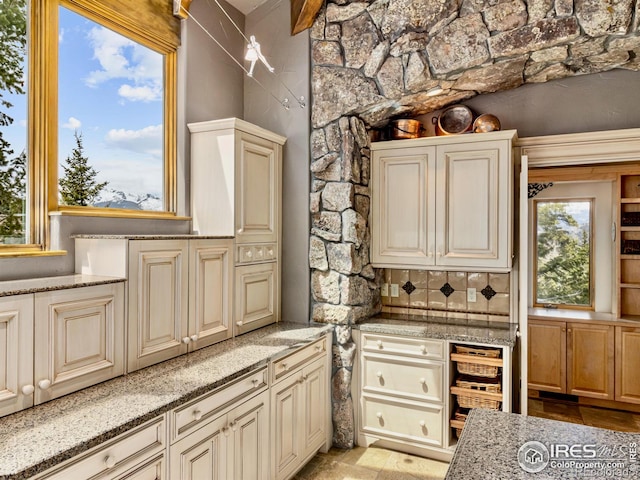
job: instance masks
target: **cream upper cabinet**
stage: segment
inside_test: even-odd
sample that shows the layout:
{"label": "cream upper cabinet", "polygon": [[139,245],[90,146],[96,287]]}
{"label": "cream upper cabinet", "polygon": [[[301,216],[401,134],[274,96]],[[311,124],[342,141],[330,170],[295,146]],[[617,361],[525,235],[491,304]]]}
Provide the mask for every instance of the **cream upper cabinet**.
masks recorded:
{"label": "cream upper cabinet", "polygon": [[281,191],[282,147],[287,139],[274,133],[236,118],[230,118],[189,124],[191,144],[191,198],[193,229],[197,234],[204,235],[235,236],[238,243],[278,242],[279,237]]}
{"label": "cream upper cabinet", "polygon": [[155,239],[95,237],[78,237],[76,241],[76,268],[79,273],[126,277],[128,281],[128,311],[127,371],[131,372],[206,346],[231,337],[233,321],[233,278],[234,258],[233,241],[229,239],[211,239],[177,238]]}
{"label": "cream upper cabinet", "polygon": [[372,235],[372,263],[378,267],[429,268],[427,267],[502,269],[510,269],[512,248],[513,176],[512,143],[515,138],[515,131],[426,138],[372,143],[371,215]]}
{"label": "cream upper cabinet", "polygon": [[0,417],[32,406],[34,389],[33,376],[33,299],[32,295],[21,295],[0,298],[0,361]]}

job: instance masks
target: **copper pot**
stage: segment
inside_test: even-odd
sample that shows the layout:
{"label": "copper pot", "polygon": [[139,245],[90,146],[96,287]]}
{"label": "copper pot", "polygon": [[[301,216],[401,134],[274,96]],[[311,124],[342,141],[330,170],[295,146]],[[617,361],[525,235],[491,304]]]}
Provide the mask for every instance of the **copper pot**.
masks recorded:
{"label": "copper pot", "polygon": [[394,139],[406,139],[419,138],[422,127],[422,124],[418,120],[412,119],[400,119],[391,121],[391,137]]}
{"label": "copper pot", "polygon": [[463,105],[455,105],[448,107],[437,117],[433,117],[432,121],[435,126],[435,134],[439,136],[446,135],[450,135],[463,133],[471,131],[473,123],[473,112],[467,107]]}
{"label": "copper pot", "polygon": [[476,118],[473,124],[473,129],[474,133],[481,133],[494,131],[498,131],[502,128],[499,119],[495,115],[489,114],[482,114]]}

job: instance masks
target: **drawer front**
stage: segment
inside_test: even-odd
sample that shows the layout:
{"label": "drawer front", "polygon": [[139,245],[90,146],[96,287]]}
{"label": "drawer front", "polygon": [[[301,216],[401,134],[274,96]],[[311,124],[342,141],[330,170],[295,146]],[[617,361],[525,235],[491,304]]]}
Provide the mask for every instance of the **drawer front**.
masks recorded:
{"label": "drawer front", "polygon": [[158,453],[164,449],[166,444],[166,426],[165,417],[162,416],[143,427],[134,430],[118,437],[107,446],[67,464],[48,475],[37,478],[51,480],[64,480],[86,478],[92,478],[99,475],[108,478],[115,478],[121,472],[130,468],[142,461],[144,457]]}
{"label": "drawer front", "polygon": [[440,340],[393,336],[363,333],[361,337],[362,349],[366,351],[382,353],[389,353],[420,358],[440,360],[444,359],[444,341]]}
{"label": "drawer front", "polygon": [[[163,453],[148,461],[143,464],[136,467],[120,476],[116,476],[114,480],[163,480],[167,478],[166,471],[166,460]],[[107,477],[100,477],[100,480],[106,480],[113,477],[109,476]]]}
{"label": "drawer front", "polygon": [[327,340],[325,336],[307,346],[299,349],[293,353],[277,361],[272,363],[272,380],[275,381],[286,376],[291,372],[295,371],[296,369],[309,361],[326,354],[327,348]]}
{"label": "drawer front", "polygon": [[444,362],[409,360],[403,357],[387,355],[382,355],[364,352],[362,356],[362,387],[364,392],[384,394],[418,400],[424,400],[432,402],[444,402]]}
{"label": "drawer front", "polygon": [[178,407],[171,412],[171,442],[178,440],[191,431],[199,427],[214,416],[221,413],[237,401],[244,398],[253,393],[266,389],[268,384],[267,369],[263,368],[247,375],[219,389],[207,394],[184,406]]}
{"label": "drawer front", "polygon": [[237,248],[237,263],[242,264],[255,263],[274,260],[277,258],[276,249],[276,243],[270,244],[250,245],[239,245]]}
{"label": "drawer front", "polygon": [[370,397],[365,395],[362,399],[362,417],[363,431],[368,434],[379,437],[434,446],[442,447],[444,414],[442,406],[433,404],[412,402],[398,402],[388,399]]}

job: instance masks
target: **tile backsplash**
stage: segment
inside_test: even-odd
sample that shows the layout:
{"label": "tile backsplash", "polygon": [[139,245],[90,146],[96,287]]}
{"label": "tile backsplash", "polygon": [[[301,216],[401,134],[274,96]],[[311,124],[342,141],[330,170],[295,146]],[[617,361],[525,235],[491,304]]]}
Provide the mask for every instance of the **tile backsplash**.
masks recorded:
{"label": "tile backsplash", "polygon": [[[394,313],[417,313],[421,310],[455,312],[501,315],[509,315],[511,303],[510,294],[510,273],[504,273],[434,271],[395,269],[385,269],[383,281],[389,285],[388,296],[382,296],[383,311]],[[468,300],[468,289],[475,289],[475,302]],[[391,285],[398,285],[398,297],[391,296],[392,290]]]}

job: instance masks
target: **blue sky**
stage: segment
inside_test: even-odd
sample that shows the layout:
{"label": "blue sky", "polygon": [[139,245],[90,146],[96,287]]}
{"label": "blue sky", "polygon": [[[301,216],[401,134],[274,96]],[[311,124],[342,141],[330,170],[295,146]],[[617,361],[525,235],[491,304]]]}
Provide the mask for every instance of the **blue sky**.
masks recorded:
{"label": "blue sky", "polygon": [[[74,134],[76,130],[82,134],[85,153],[93,167],[99,172],[99,181],[109,181],[109,188],[137,194],[146,193],[162,195],[162,174],[163,56],[64,8],[60,8],[58,117],[59,161],[60,166],[75,146]],[[5,95],[15,106],[8,112],[15,120],[13,125],[2,130],[18,154],[22,150],[26,135],[26,98]]]}

